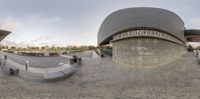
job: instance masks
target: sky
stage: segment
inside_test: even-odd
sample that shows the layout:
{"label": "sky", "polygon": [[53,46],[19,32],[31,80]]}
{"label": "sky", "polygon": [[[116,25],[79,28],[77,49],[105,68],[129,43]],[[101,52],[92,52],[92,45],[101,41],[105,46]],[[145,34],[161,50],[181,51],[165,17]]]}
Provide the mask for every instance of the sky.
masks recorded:
{"label": "sky", "polygon": [[188,29],[200,29],[200,0],[0,0],[0,29],[8,30],[13,32],[5,38],[0,44],[20,47],[35,46],[39,46],[52,45],[56,46],[87,45],[97,45],[97,34],[100,26],[104,19],[111,13],[117,10],[126,8],[135,7],[154,7],[166,9],[174,12],[182,18],[185,23],[185,27]]}

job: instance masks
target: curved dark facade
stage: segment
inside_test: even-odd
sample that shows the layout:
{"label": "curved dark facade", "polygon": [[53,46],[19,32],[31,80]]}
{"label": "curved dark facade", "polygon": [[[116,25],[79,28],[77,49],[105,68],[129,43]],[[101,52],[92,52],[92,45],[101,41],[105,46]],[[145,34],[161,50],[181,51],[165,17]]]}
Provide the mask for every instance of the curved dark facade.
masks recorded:
{"label": "curved dark facade", "polygon": [[100,45],[109,43],[113,38],[113,34],[114,35],[121,32],[126,31],[137,29],[152,29],[165,32],[183,41],[184,41],[184,23],[180,17],[174,13],[170,11],[164,9],[147,7],[140,7],[136,8],[129,8],[120,10],[113,13],[108,16],[103,22],[98,32],[98,44]]}
{"label": "curved dark facade", "polygon": [[103,22],[98,32],[98,45],[102,45],[111,44],[112,46],[112,57],[113,61],[123,65],[132,66],[154,66],[159,65],[173,61],[180,58],[184,54],[185,50],[185,39],[184,35],[185,29],[183,20],[179,16],[172,12],[164,9],[147,7],[139,7],[137,8],[129,8],[120,10],[113,13],[108,16]]}
{"label": "curved dark facade", "polygon": [[11,33],[10,31],[0,30],[0,41],[4,39],[5,37]]}
{"label": "curved dark facade", "polygon": [[188,29],[186,30],[185,31],[185,36],[196,35],[200,35],[200,30],[196,29]]}

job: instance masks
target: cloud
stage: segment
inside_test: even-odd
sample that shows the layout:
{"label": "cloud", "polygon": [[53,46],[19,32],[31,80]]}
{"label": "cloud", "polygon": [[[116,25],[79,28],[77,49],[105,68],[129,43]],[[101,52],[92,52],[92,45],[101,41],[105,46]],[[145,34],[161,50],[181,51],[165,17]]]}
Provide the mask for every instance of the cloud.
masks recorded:
{"label": "cloud", "polygon": [[40,36],[28,39],[24,39],[20,37],[19,38],[15,37],[10,37],[9,39],[5,39],[1,42],[0,43],[1,44],[7,46],[24,47],[22,48],[33,46],[33,47],[36,46],[53,46],[51,45],[62,47],[62,46],[66,46],[66,43],[64,41],[60,40],[62,36],[56,35],[43,35],[41,36]]}
{"label": "cloud", "polygon": [[47,36],[41,36],[31,40],[29,41],[33,43],[34,42],[47,41],[55,38],[55,36],[45,35]]}
{"label": "cloud", "polygon": [[17,43],[9,40],[5,40],[1,42],[2,45],[6,45],[15,46],[19,45]]}
{"label": "cloud", "polygon": [[46,36],[42,36],[29,40],[28,39],[25,43],[21,42],[22,43],[24,43],[21,45],[35,46],[42,46],[49,45],[53,44],[51,43],[54,42],[54,41],[56,37],[57,36],[49,35],[44,35]]}
{"label": "cloud", "polygon": [[62,20],[61,17],[57,16],[53,16],[55,17],[47,17],[46,20],[48,23],[54,23],[58,22]]}
{"label": "cloud", "polygon": [[83,36],[93,36],[95,34],[93,33],[82,33]]}
{"label": "cloud", "polygon": [[3,40],[1,43],[2,45],[7,46],[11,46],[20,47],[24,48],[29,46],[29,43],[28,45],[26,41],[14,42],[16,41],[7,40]]}
{"label": "cloud", "polygon": [[4,40],[0,43],[3,45],[5,45],[8,46],[6,45],[10,46],[21,47],[36,46],[44,46],[48,45],[48,46],[56,44],[54,39],[55,37],[56,36],[52,36],[46,35],[48,36],[41,36],[33,39],[20,41],[19,40],[15,41],[17,40]]}
{"label": "cloud", "polygon": [[20,24],[19,22],[11,17],[7,17],[4,22],[0,27],[2,29],[11,31],[12,30],[18,27]]}
{"label": "cloud", "polygon": [[196,48],[196,47],[200,46],[200,43],[198,42],[190,42],[187,44],[191,45],[191,46]]}
{"label": "cloud", "polygon": [[49,16],[37,14],[33,15],[31,15],[30,18],[31,21],[36,22],[41,22],[39,23],[43,22],[44,25],[44,23],[51,24],[61,22],[62,22],[62,17],[58,16]]}
{"label": "cloud", "polygon": [[200,18],[194,18],[189,20],[191,24],[191,28],[195,28],[199,29],[200,27]]}

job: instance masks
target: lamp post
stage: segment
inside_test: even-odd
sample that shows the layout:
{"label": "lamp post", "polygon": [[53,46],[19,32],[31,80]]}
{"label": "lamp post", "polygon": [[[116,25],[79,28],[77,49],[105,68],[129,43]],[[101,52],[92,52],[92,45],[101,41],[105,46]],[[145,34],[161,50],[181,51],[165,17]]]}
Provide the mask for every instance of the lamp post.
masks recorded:
{"label": "lamp post", "polygon": [[25,70],[27,71],[28,70],[29,62],[30,61],[26,61],[25,66]]}

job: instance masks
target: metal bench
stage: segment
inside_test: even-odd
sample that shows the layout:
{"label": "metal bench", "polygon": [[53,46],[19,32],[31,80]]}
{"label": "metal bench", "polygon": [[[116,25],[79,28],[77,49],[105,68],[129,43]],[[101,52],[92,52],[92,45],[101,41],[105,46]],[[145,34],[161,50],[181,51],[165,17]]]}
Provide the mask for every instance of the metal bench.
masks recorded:
{"label": "metal bench", "polygon": [[10,67],[10,75],[18,75],[19,73],[19,68],[14,67]]}
{"label": "metal bench", "polygon": [[70,59],[70,63],[71,65],[75,63],[76,63],[80,65],[81,65],[82,60],[81,57],[74,56]]}

